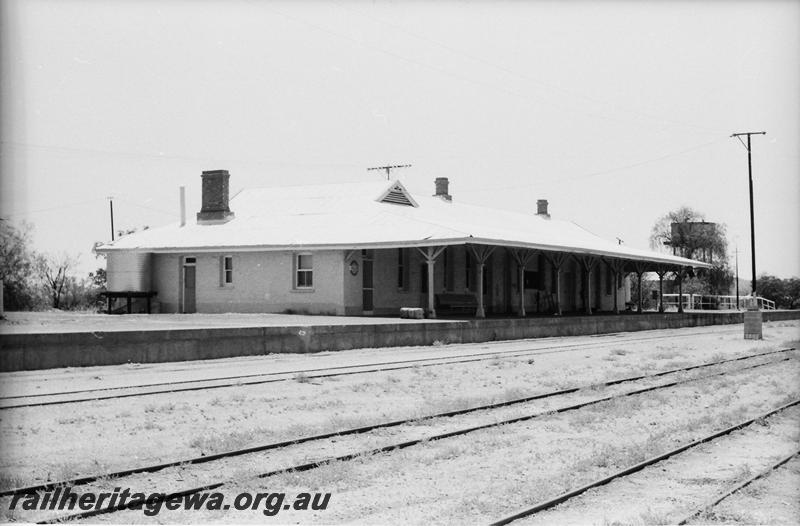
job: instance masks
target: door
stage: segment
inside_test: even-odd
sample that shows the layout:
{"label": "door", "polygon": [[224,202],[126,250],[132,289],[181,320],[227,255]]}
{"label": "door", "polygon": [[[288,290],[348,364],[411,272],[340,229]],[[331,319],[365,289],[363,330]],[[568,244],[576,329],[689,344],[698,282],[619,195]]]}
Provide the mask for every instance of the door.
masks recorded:
{"label": "door", "polygon": [[362,250],[362,309],[365,314],[372,314],[374,307],[374,295],[373,272],[373,250]]}
{"label": "door", "polygon": [[192,313],[196,312],[196,273],[195,258],[190,258],[186,257],[183,268],[183,313]]}

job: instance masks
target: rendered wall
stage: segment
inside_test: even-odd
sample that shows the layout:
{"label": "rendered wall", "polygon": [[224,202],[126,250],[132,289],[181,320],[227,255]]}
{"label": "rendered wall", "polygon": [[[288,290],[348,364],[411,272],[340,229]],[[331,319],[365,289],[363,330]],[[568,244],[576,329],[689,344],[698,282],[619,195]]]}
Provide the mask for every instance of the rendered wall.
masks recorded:
{"label": "rendered wall", "polygon": [[175,313],[179,312],[179,296],[181,261],[180,255],[172,254],[154,254],[152,264],[152,282],[153,290],[157,292],[157,296],[154,299],[159,305],[160,312],[167,313]]}
{"label": "rendered wall", "polygon": [[[173,254],[157,254],[154,261],[154,285],[158,293],[157,299],[160,303],[161,312],[180,312],[182,299],[182,263],[185,256],[196,257],[196,311],[202,313],[241,312],[256,312],[275,313],[290,312],[316,314],[345,314],[342,280],[344,271],[343,253],[339,251],[321,251],[313,253],[313,289],[294,289],[294,252],[272,252]],[[233,256],[233,284],[222,284],[222,260],[224,256]]]}

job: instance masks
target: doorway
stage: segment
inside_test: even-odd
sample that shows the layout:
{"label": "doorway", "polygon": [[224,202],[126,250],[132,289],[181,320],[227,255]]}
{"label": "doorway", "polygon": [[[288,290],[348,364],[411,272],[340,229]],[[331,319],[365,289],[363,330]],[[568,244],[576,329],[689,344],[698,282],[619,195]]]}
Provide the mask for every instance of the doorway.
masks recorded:
{"label": "doorway", "polygon": [[192,313],[196,312],[196,257],[185,257],[183,264],[183,292],[182,296],[183,300],[182,309],[182,313]]}
{"label": "doorway", "polygon": [[364,314],[373,314],[374,308],[374,291],[373,274],[374,256],[372,250],[362,250],[362,310]]}

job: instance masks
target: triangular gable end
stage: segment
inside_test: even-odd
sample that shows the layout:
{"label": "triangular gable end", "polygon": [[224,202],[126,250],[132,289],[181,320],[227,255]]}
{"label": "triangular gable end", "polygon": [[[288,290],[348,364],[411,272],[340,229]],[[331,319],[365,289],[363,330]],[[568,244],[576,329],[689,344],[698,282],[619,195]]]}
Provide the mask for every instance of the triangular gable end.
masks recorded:
{"label": "triangular gable end", "polygon": [[419,206],[402,184],[396,180],[380,195],[376,201],[386,203],[408,206],[417,207]]}

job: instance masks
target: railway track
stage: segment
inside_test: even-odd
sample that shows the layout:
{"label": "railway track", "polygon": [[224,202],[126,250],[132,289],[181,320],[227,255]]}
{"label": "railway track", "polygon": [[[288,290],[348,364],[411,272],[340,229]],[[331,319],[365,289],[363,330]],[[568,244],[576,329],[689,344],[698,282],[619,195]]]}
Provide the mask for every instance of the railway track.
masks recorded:
{"label": "railway track", "polygon": [[[349,375],[391,371],[493,360],[497,357],[510,358],[522,358],[532,356],[571,352],[637,342],[660,339],[655,337],[635,338],[594,343],[560,345],[504,351],[492,351],[444,357],[437,357],[377,362],[365,364],[303,369],[220,377],[195,380],[186,380],[114,387],[98,388],[0,397],[0,410],[87,402],[182,392],[198,391],[232,387],[256,385],[294,380],[299,375],[304,375],[309,380]],[[688,337],[709,332],[681,333],[675,337]],[[75,398],[71,395],[83,395]]]}
{"label": "railway track", "polygon": [[[796,405],[800,404],[800,398],[719,431],[710,434],[691,442],[618,471],[612,474],[579,487],[547,500],[537,503],[491,523],[491,526],[503,526],[521,519],[562,504],[592,489],[603,486],[614,480],[627,476],[642,470],[647,467],[696,447],[732,433],[758,421],[767,419],[772,416]],[[683,524],[707,508],[702,508],[684,519]],[[787,458],[783,462],[789,461],[798,452]],[[714,505],[726,497],[722,497],[711,506]],[[740,489],[738,488],[730,492],[726,496]]]}
{"label": "railway track", "polygon": [[724,500],[756,481],[769,475],[794,458],[800,456],[800,448],[789,455],[782,458],[758,473],[737,484],[731,486],[698,507],[675,522],[678,525],[684,525],[696,517],[712,509]]}
{"label": "railway track", "polygon": [[[619,394],[597,398],[549,411],[531,413],[513,418],[450,431],[417,439],[404,441],[373,449],[349,453],[257,474],[253,478],[264,478],[288,471],[307,471],[335,461],[347,461],[366,455],[372,455],[407,448],[421,443],[463,435],[476,431],[529,420],[556,413],[561,413],[616,399],[724,375],[776,364],[791,360],[795,356],[786,356],[780,359],[764,362],[692,378],[675,380],[665,383],[623,392]],[[47,490],[62,485],[71,487],[96,481],[100,478],[115,478],[148,471],[152,472],[182,464],[207,462],[270,449],[274,449],[304,442],[351,434],[362,433],[382,427],[388,427],[413,422],[414,420],[392,422],[299,439],[201,458],[114,473],[110,473],[68,481],[62,481],[4,491],[0,495],[5,496]],[[646,379],[753,358],[767,354],[762,354],[703,364],[599,384],[537,395],[512,401],[428,416],[432,419],[488,409],[564,394],[588,387],[606,386]],[[77,519],[110,513],[136,506],[142,502],[132,501],[123,506],[108,507],[50,520],[46,522]],[[212,490],[235,481],[226,480],[163,495],[164,499]],[[785,349],[768,354],[785,353],[794,349]]]}

